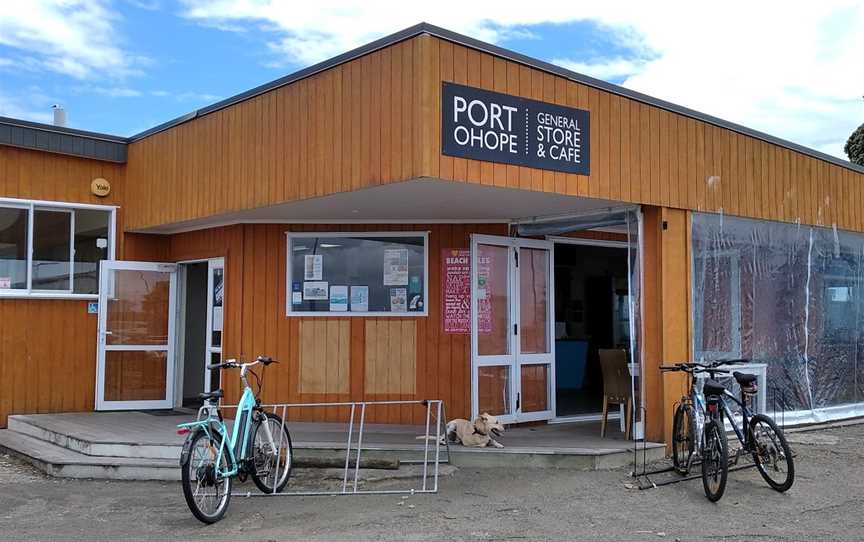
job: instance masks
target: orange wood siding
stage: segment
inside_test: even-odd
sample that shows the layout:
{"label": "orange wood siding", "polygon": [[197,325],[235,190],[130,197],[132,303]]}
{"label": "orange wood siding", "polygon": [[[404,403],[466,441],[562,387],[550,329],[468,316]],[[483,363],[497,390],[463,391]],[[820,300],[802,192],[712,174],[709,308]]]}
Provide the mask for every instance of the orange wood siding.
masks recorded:
{"label": "orange wood siding", "polygon": [[0,318],[4,324],[0,328],[0,427],[5,427],[7,415],[19,413],[44,413],[93,410],[94,403],[97,315],[87,314],[87,302],[75,300],[0,299]]}
{"label": "orange wood siding", "polygon": [[[708,211],[748,217],[822,225],[836,224],[841,229],[864,231],[864,211],[861,206],[864,175],[745,135],[596,89],[434,37],[424,36],[417,38],[423,62],[418,67],[423,75],[423,109],[428,129],[420,144],[432,146],[432,158],[422,160],[423,175],[449,180],[549,192],[682,209]],[[441,82],[452,82],[588,110],[591,115],[591,173],[589,177],[457,158],[441,155],[440,112]]]}
{"label": "orange wood siding", "polygon": [[[862,174],[738,133],[587,86],[431,36],[421,35],[148,137],[130,145],[128,166],[130,211],[126,226],[135,230],[415,178],[427,177],[668,207],[810,224],[833,225],[850,230],[864,231]],[[591,175],[587,177],[441,155],[441,81],[448,81],[589,110],[591,114]]]}
{"label": "orange wood siding", "polygon": [[[5,427],[7,415],[16,413],[57,412],[93,409],[94,401],[97,315],[87,314],[87,301],[20,299],[0,299],[0,394],[0,427]],[[120,205],[123,200],[125,171],[123,165],[11,147],[0,146],[0,197],[111,205]],[[106,178],[113,187],[108,197],[100,198],[90,194],[91,181],[98,177]],[[123,216],[122,207],[117,216],[119,231]],[[117,234],[118,249],[122,244],[122,235]]]}
{"label": "orange wood siding", "polygon": [[420,146],[426,132],[420,129],[421,105],[419,101],[420,81],[413,72],[420,57],[418,40],[408,40],[376,52],[132,143],[128,151],[129,201],[141,202],[130,210],[128,228],[136,229],[347,191],[415,177],[423,173],[417,161],[419,152],[431,153],[428,145]]}
{"label": "orange wood siding", "polygon": [[[282,363],[268,368],[264,388],[264,400],[284,402],[324,402],[358,400],[421,399],[444,398],[449,418],[467,416],[469,412],[470,380],[470,335],[446,334],[442,331],[440,289],[441,248],[469,248],[471,233],[506,235],[506,225],[298,225],[262,224],[229,226],[168,236],[137,235],[127,245],[126,258],[135,260],[158,255],[169,261],[222,256],[226,258],[224,357],[253,358],[261,353],[271,355]],[[286,317],[286,231],[400,231],[405,230],[429,231],[428,317],[342,317]],[[349,389],[344,393],[336,393],[338,386],[325,393],[305,393],[301,388],[302,369],[301,356],[314,355],[301,340],[304,333],[301,328],[312,322],[315,341],[342,341],[344,327],[330,324],[346,322],[350,330],[348,363]],[[420,409],[394,406],[370,411],[367,421],[398,423],[419,422]],[[323,408],[318,412],[308,409],[295,412],[297,419],[341,421],[347,412],[334,408]],[[237,400],[239,387],[235,373],[227,373],[225,388],[228,401]],[[405,352],[407,366],[394,369],[395,358],[388,361],[387,356],[398,351],[402,356],[406,344],[414,351],[413,361]],[[371,385],[365,381],[369,373],[387,376],[386,382]],[[381,355],[367,368],[367,356],[380,351]],[[375,337],[370,338],[369,326],[373,326]]]}

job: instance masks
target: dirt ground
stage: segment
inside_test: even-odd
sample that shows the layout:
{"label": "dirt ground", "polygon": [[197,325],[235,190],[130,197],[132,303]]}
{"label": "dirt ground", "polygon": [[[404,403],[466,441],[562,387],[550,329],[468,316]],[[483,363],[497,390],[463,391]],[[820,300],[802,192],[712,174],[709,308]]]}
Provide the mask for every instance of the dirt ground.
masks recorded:
{"label": "dirt ground", "polygon": [[[583,472],[560,470],[527,470],[503,472],[490,469],[460,469],[442,478],[438,495],[325,497],[234,497],[225,520],[211,527],[199,523],[188,512],[178,483],[81,481],[48,478],[8,457],[0,456],[0,539],[5,540],[241,540],[253,541],[414,540],[742,540],[858,541],[864,539],[864,448],[864,424],[788,435],[797,455],[795,486],[786,495],[772,492],[753,469],[731,473],[725,497],[715,505],[705,499],[699,479],[645,491],[629,488],[632,481],[627,471]],[[297,484],[309,482],[310,472],[298,474]],[[378,484],[398,484],[406,480],[392,480]]]}

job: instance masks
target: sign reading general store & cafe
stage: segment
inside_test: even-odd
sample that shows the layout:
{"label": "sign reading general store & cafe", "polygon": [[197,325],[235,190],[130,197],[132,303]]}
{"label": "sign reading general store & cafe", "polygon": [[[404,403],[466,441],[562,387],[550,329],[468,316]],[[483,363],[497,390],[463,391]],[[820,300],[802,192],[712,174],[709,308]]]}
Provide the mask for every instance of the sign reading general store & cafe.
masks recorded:
{"label": "sign reading general store & cafe", "polygon": [[586,175],[590,174],[589,151],[589,111],[577,109],[445,82],[442,91],[442,150],[444,155]]}

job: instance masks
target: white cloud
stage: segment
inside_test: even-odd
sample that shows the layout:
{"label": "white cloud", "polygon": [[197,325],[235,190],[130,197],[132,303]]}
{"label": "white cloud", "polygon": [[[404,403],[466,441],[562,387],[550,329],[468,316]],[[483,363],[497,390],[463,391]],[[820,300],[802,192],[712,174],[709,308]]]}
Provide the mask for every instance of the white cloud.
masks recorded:
{"label": "white cloud", "polygon": [[388,1],[359,3],[347,0],[325,0],[303,3],[274,0],[183,0],[185,16],[203,23],[237,29],[250,27],[273,35],[269,48],[286,62],[311,64],[423,20],[493,43],[506,39],[508,32],[533,31],[532,24],[591,21],[609,30],[611,36],[635,52],[633,58],[579,60],[578,39],[570,49],[550,51],[548,57],[601,78],[624,78],[624,86],[843,157],[841,144],[864,118],[864,61],[864,5],[853,0],[824,0],[818,4],[798,2],[759,2],[735,0],[720,3],[620,1],[552,1],[548,2],[502,1],[494,3],[441,0],[428,4]]}
{"label": "white cloud", "polygon": [[15,96],[11,96],[0,90],[0,116],[33,121],[35,122],[50,123],[53,121],[53,114],[49,109],[45,103],[45,98],[38,92],[28,93],[29,98],[22,98]]}
{"label": "white cloud", "polygon": [[16,50],[22,57],[21,61],[31,67],[35,66],[81,79],[96,75],[120,77],[136,73],[140,64],[145,63],[146,59],[128,53],[119,44],[123,41],[115,28],[119,15],[103,0],[10,0],[3,3],[0,13],[0,44]]}
{"label": "white cloud", "polygon": [[577,61],[568,59],[551,59],[552,63],[573,71],[603,80],[616,79],[637,74],[644,70],[646,61],[638,59],[634,60],[617,57],[609,59],[598,59],[588,62]]}

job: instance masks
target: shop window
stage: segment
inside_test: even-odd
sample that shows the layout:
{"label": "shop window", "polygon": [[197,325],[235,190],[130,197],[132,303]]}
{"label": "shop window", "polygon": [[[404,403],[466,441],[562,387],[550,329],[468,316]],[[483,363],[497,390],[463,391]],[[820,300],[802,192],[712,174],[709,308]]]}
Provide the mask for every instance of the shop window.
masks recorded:
{"label": "shop window", "polygon": [[5,207],[0,207],[0,290],[21,290],[27,288],[27,270],[28,254],[29,209],[25,208]]}
{"label": "shop window", "polygon": [[99,261],[112,258],[114,209],[106,206],[89,206],[80,208],[73,205],[21,200],[2,200],[0,204],[0,295],[45,297],[85,295],[92,296],[98,292]]}
{"label": "shop window", "polygon": [[288,235],[287,290],[287,314],[325,314],[342,313],[346,315],[426,315],[427,291],[427,234],[414,232],[392,233],[346,233],[308,234],[292,233]]}

